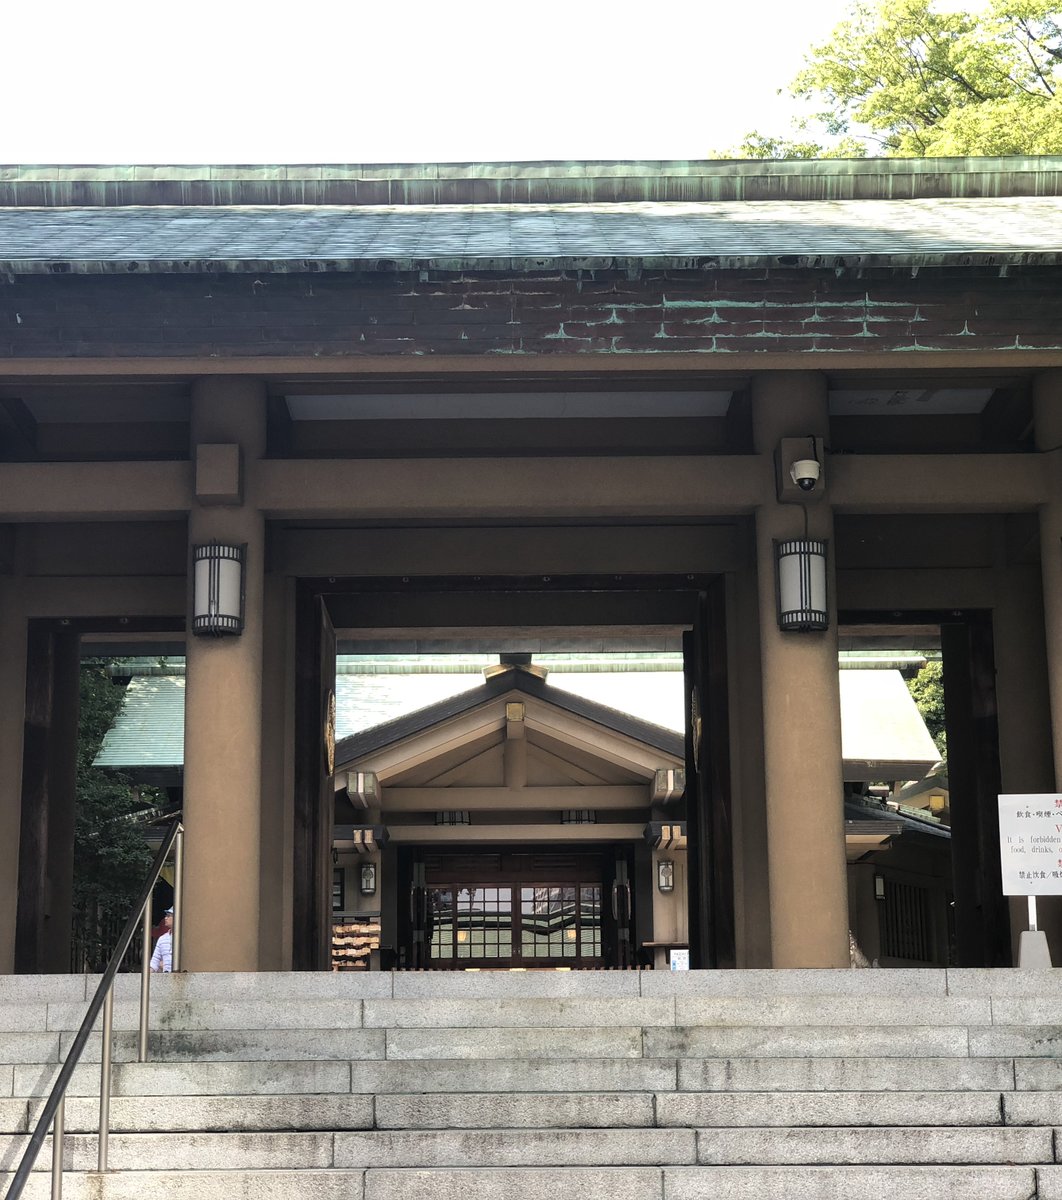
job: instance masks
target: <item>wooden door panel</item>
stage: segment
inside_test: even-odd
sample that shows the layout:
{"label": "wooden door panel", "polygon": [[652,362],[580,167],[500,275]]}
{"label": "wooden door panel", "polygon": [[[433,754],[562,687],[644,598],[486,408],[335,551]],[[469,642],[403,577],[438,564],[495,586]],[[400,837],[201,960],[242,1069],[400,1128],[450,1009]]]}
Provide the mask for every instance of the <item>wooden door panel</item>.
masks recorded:
{"label": "wooden door panel", "polygon": [[322,596],[302,591],[297,599],[295,800],[293,842],[294,865],[293,896],[293,967],[297,970],[329,970],[332,938],[331,895],[331,854],[334,808],[335,684],[336,637],[326,604]]}

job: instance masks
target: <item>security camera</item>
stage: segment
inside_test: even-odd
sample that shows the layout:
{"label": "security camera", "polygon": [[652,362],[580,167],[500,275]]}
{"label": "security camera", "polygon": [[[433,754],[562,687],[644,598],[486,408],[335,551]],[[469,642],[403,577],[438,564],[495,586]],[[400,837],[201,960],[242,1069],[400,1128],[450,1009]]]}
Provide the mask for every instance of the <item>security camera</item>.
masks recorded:
{"label": "security camera", "polygon": [[814,489],[819,478],[821,469],[820,464],[816,459],[802,459],[794,462],[791,467],[790,474],[793,481],[803,492],[810,492]]}

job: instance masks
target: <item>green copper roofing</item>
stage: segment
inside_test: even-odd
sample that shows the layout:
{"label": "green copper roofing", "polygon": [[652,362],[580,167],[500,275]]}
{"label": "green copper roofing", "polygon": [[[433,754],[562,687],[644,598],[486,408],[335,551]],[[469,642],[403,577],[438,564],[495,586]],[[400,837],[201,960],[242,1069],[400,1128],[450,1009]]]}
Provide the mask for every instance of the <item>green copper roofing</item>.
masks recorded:
{"label": "green copper roofing", "polygon": [[356,164],[138,165],[0,165],[0,206],[105,206],[171,204],[282,204],[567,203],[638,201],[909,199],[1059,194],[1062,189],[1062,156],[1018,156],[998,158],[811,160],[651,160]]}
{"label": "green copper roofing", "polygon": [[0,208],[0,269],[9,274],[325,271],[388,272],[419,269],[509,271],[559,266],[568,269],[727,269],[766,265],[816,269],[861,266],[986,265],[1056,265],[1062,261],[1062,196],[1008,198],[814,201],[800,204],[775,201],[557,204],[245,206]]}
{"label": "green copper roofing", "polygon": [[[847,780],[918,778],[939,760],[937,749],[898,670],[843,670],[840,679],[844,760]],[[129,685],[120,711],[96,759],[95,766],[145,770],[183,765],[185,677],[135,676]],[[566,662],[556,656],[544,687],[549,691],[572,694],[676,733],[683,731],[686,713],[683,675],[678,656],[662,656],[656,670],[632,669],[617,661],[618,671],[588,670],[574,655]],[[467,662],[459,673],[419,672],[411,662],[405,674],[339,674],[336,679],[337,737],[343,739],[481,687],[485,681],[482,672]]]}
{"label": "green copper roofing", "polygon": [[150,768],[182,766],[184,754],[184,720],[185,680],[183,676],[145,676],[133,678],[127,688],[115,723],[106,735],[94,762],[95,766],[117,768],[131,766]]}

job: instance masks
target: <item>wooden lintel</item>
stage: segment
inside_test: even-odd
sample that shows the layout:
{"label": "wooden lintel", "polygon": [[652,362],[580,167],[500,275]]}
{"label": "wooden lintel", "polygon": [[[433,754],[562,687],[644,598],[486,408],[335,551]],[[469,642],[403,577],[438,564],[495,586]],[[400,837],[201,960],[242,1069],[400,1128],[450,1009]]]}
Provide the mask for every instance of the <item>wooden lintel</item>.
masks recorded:
{"label": "wooden lintel", "polygon": [[831,456],[828,463],[828,498],[836,511],[857,513],[1008,512],[1031,511],[1047,501],[1049,490],[1043,457],[1032,454],[887,455],[855,454]]}
{"label": "wooden lintel", "polygon": [[596,376],[621,375],[626,379],[637,373],[686,376],[701,380],[782,371],[857,371],[914,372],[920,378],[950,372],[1025,372],[1062,366],[1062,352],[1056,349],[1009,349],[968,351],[885,350],[874,352],[861,349],[849,351],[728,352],[724,371],[720,372],[717,353],[655,352],[623,354],[553,353],[517,357],[496,355],[259,355],[237,356],[51,357],[7,359],[0,380],[12,385],[44,379],[134,379],[188,381],[200,376],[251,375],[286,382],[332,377],[344,380],[372,375],[395,377],[541,376],[576,373]]}
{"label": "wooden lintel", "polygon": [[359,517],[453,517],[499,516],[529,518],[684,517],[751,514],[770,485],[774,465],[764,456],[734,455],[730,456],[519,458],[426,460],[267,460],[259,464],[259,502],[269,516],[327,518],[350,513],[354,504]]}
{"label": "wooden lintel", "polygon": [[451,826],[419,825],[390,825],[390,843],[409,844],[439,842],[465,844],[470,843],[497,843],[511,846],[518,843],[531,843],[540,844],[578,842],[643,842],[644,824],[587,824],[467,825]]}
{"label": "wooden lintel", "polygon": [[[471,469],[468,460],[266,460],[256,465],[254,494],[261,509],[270,517],[459,518],[713,518],[751,514],[773,491],[770,455],[719,456],[479,459]],[[830,457],[828,498],[837,512],[1033,512],[1048,496],[1048,480],[1042,457],[1031,454],[965,455],[851,455]],[[0,521],[128,519],[160,519],[189,512],[194,496],[192,463],[176,461],[0,463]]]}
{"label": "wooden lintel", "polygon": [[596,786],[574,785],[569,787],[559,786],[407,788],[384,788],[382,795],[382,809],[385,814],[401,812],[430,812],[442,810],[462,810],[481,812],[494,810],[559,811],[570,809],[616,810],[621,809],[644,809],[650,804],[648,786],[630,785],[610,785]]}
{"label": "wooden lintel", "polygon": [[191,508],[193,496],[192,464],[188,462],[151,461],[147,462],[42,463],[0,463],[0,521],[131,519],[159,519],[183,516]]}

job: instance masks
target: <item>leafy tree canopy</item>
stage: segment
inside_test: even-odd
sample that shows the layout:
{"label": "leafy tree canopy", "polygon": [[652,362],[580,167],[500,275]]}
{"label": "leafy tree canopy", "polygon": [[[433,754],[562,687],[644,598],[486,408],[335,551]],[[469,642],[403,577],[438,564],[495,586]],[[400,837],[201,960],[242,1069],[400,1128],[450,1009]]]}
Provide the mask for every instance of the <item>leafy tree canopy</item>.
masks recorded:
{"label": "leafy tree canopy", "polygon": [[125,919],[146,877],[151,860],[142,825],[135,821],[135,814],[144,807],[145,797],[136,795],[127,778],[116,772],[94,767],[93,762],[121,706],[124,688],[112,684],[106,660],[83,660],[80,675],[80,703],[75,831],[74,903],[82,918]]}
{"label": "leafy tree canopy", "polygon": [[908,688],[943,759],[947,757],[946,731],[943,680],[943,666],[940,660],[928,662],[917,675],[907,681]]}
{"label": "leafy tree canopy", "polygon": [[1062,153],[1062,100],[1055,95],[1062,80],[1062,8],[1045,0],[993,0],[980,12],[952,10],[927,0],[858,0],[827,42],[812,49],[789,91],[815,108],[813,119],[798,126],[793,137],[773,137],[751,132],[732,154],[758,158],[860,157],[868,153],[902,157]]}

